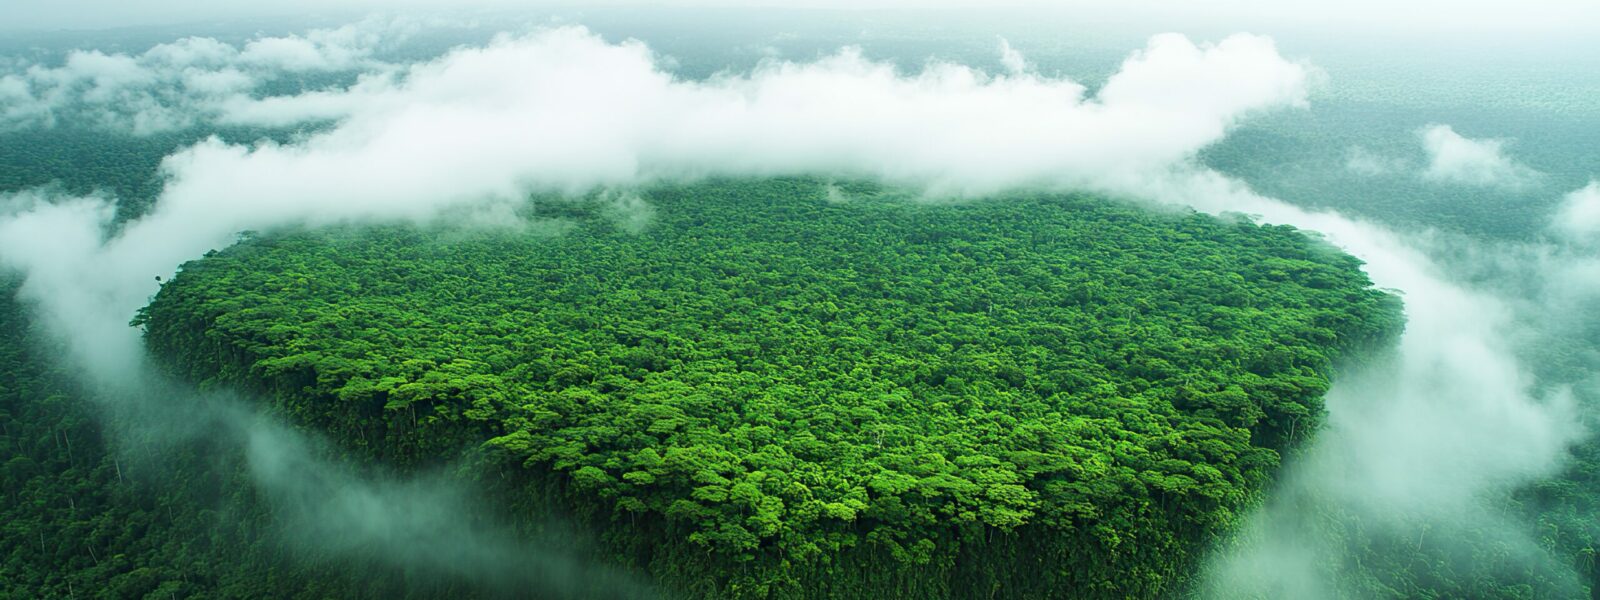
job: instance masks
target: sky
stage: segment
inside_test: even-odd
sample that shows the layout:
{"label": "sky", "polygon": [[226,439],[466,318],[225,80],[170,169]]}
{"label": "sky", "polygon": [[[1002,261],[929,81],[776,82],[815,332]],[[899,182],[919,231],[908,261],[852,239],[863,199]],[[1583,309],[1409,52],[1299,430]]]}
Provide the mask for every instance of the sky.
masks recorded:
{"label": "sky", "polygon": [[1327,2],[1312,0],[1064,0],[1017,0],[994,2],[971,0],[801,0],[797,1],[677,0],[642,2],[635,0],[601,0],[586,2],[527,0],[279,0],[271,3],[240,0],[7,0],[0,10],[0,29],[88,29],[127,26],[163,25],[212,20],[434,9],[540,10],[582,8],[756,8],[936,11],[954,9],[981,9],[987,13],[1016,10],[1102,18],[1117,14],[1119,20],[1179,29],[1220,25],[1251,28],[1311,28],[1343,31],[1357,36],[1379,31],[1467,33],[1567,33],[1600,31],[1592,0],[1404,0],[1400,1],[1358,0]]}

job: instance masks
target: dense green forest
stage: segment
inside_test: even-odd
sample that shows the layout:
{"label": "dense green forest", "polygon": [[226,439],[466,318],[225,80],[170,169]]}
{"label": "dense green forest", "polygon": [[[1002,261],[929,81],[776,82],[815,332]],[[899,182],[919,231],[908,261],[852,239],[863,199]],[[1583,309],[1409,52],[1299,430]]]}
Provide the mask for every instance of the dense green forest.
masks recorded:
{"label": "dense green forest", "polygon": [[1295,231],[1067,196],[1032,196],[956,204],[921,204],[868,185],[834,187],[807,180],[723,181],[648,190],[644,204],[609,197],[536,203],[529,229],[486,234],[398,226],[257,236],[185,266],[137,319],[154,354],[186,379],[262,392],[286,417],[331,433],[357,455],[419,467],[484,442],[513,465],[534,510],[561,510],[602,531],[615,562],[647,571],[666,588],[689,596],[790,597],[848,595],[1037,597],[1073,590],[1086,597],[1153,597],[1179,589],[1207,544],[1259,496],[1284,452],[1316,430],[1327,380],[1338,360],[1391,339],[1402,323],[1396,298],[1372,289],[1356,261]]}
{"label": "dense green forest", "polygon": [[258,494],[243,467],[239,449],[217,440],[200,439],[156,445],[115,441],[120,429],[106,421],[107,406],[97,405],[55,357],[50,339],[29,326],[29,311],[14,299],[15,282],[5,282],[0,298],[0,371],[6,378],[0,392],[0,524],[0,598],[22,600],[41,598],[235,598],[260,597],[343,598],[461,597],[482,588],[469,582],[400,570],[375,560],[351,559],[294,546],[291,554],[279,536],[280,520]]}

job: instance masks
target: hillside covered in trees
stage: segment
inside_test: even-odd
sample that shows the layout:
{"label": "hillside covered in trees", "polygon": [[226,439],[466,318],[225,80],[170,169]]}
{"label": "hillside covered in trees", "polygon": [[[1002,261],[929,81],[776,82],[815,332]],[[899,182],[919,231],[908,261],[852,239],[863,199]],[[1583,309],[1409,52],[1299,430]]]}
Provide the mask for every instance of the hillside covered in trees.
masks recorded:
{"label": "hillside covered in trees", "polygon": [[721,181],[533,203],[525,226],[491,231],[401,225],[248,235],[241,244],[186,265],[137,318],[152,351],[171,371],[205,386],[252,390],[293,421],[331,433],[353,456],[414,469],[486,447],[516,484],[506,500],[532,514],[564,514],[599,532],[609,561],[647,573],[665,589],[691,597],[1037,597],[1076,589],[1082,597],[1154,597],[1180,589],[1202,552],[1261,494],[1284,454],[1315,432],[1322,413],[1321,398],[1335,367],[1391,340],[1402,324],[1397,298],[1372,288],[1356,261],[1293,229],[1148,209],[1080,196],[1038,195],[934,204],[868,185],[782,179]]}

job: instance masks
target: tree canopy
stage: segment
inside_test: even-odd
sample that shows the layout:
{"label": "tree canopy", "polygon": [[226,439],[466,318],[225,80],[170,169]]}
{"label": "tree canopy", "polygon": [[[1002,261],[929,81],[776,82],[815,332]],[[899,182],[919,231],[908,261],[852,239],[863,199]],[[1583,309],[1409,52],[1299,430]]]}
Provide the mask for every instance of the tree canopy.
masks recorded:
{"label": "tree canopy", "polygon": [[1258,496],[1284,452],[1316,429],[1331,370],[1355,351],[1388,342],[1401,326],[1398,299],[1372,288],[1356,260],[1290,228],[1147,209],[1084,196],[1039,194],[954,203],[916,201],[873,185],[773,179],[716,181],[645,189],[642,202],[618,202],[615,195],[535,201],[526,228],[485,233],[448,227],[383,226],[260,235],[186,265],[137,319],[157,357],[194,381],[263,391],[288,417],[335,433],[353,452],[416,466],[463,447],[483,444],[507,460],[532,495],[553,494],[555,507],[603,530],[618,561],[645,569],[680,593],[708,596],[791,597],[871,590],[887,595],[1044,594],[1071,588],[1087,596],[1152,596],[1179,586],[1198,553]]}

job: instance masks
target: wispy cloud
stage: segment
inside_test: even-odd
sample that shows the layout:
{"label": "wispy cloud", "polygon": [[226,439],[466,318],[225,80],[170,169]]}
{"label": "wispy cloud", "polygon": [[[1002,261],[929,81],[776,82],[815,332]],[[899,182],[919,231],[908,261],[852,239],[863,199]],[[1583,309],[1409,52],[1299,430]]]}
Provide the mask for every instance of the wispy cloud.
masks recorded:
{"label": "wispy cloud", "polygon": [[1029,70],[1030,66],[1025,56],[1013,47],[1008,40],[1002,37],[999,41],[999,50],[1001,63],[1008,73],[1015,75],[1023,74]]}
{"label": "wispy cloud", "polygon": [[1404,159],[1389,157],[1382,155],[1362,146],[1352,146],[1346,151],[1345,167],[1348,171],[1365,176],[1379,176],[1390,175],[1405,172],[1412,168]]}

